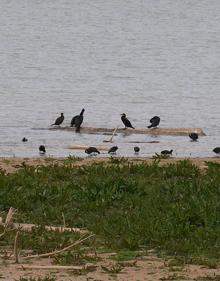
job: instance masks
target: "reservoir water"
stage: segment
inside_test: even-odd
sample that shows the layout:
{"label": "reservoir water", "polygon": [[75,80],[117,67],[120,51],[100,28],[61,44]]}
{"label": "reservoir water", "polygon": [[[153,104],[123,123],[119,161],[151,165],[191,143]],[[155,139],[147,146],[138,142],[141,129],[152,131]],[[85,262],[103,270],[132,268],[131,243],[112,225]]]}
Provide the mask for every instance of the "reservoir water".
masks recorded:
{"label": "reservoir water", "polygon": [[[99,145],[108,137],[100,135],[76,134],[72,132],[46,130],[63,111],[65,118],[63,126],[69,125],[72,117],[85,108],[84,126],[114,128],[121,125],[120,114],[125,112],[135,127],[144,128],[149,124],[149,119],[155,115],[161,116],[161,127],[201,127],[207,136],[201,137],[197,143],[190,142],[188,137],[178,137],[164,136],[154,137],[147,135],[116,136],[114,144],[119,146],[119,156],[133,156],[133,145],[129,141],[147,141],[158,140],[157,144],[141,144],[141,156],[150,156],[164,149],[174,149],[174,156],[198,157],[213,156],[212,148],[220,145],[220,12],[220,0],[110,0],[0,0],[1,7],[0,28],[0,156],[34,157],[38,155],[38,146],[43,143],[47,149],[47,155],[59,157],[71,155],[84,156],[84,150],[73,151],[66,148],[72,144]],[[29,141],[22,144],[21,139],[25,136]]]}

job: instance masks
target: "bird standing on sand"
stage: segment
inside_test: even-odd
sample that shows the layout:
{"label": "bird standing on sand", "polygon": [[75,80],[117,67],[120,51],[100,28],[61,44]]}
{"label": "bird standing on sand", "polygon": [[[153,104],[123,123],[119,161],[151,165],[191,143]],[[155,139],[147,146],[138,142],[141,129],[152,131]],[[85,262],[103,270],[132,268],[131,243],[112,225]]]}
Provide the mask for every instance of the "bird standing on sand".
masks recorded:
{"label": "bird standing on sand", "polygon": [[98,149],[94,147],[90,147],[86,149],[85,148],[85,153],[90,154],[88,155],[95,154],[99,154],[101,153],[97,150]]}
{"label": "bird standing on sand", "polygon": [[110,154],[116,154],[116,152],[118,149],[118,147],[116,146],[114,146],[110,148],[108,152]]}
{"label": "bird standing on sand", "polygon": [[150,124],[148,127],[149,128],[153,128],[151,127],[155,128],[159,125],[160,121],[160,117],[156,116],[154,116],[154,117],[150,119],[151,126]]}
{"label": "bird standing on sand", "polygon": [[124,125],[125,125],[125,130],[127,128],[131,128],[135,129],[131,124],[131,122],[126,118],[126,114],[124,113],[122,114],[121,115],[121,119]]}
{"label": "bird standing on sand", "polygon": [[45,146],[44,145],[40,145],[39,148],[39,153],[42,155],[44,155],[46,152]]}
{"label": "bird standing on sand", "polygon": [[140,150],[141,149],[137,146],[135,146],[134,149],[135,154],[138,154]]}
{"label": "bird standing on sand", "polygon": [[164,150],[160,152],[162,153],[160,154],[165,155],[171,155],[173,151],[174,150]]}
{"label": "bird standing on sand", "polygon": [[83,108],[80,113],[80,114],[73,117],[71,121],[71,126],[72,128],[74,124],[76,129],[75,131],[78,132],[80,132],[80,128],[83,121],[83,114],[85,110],[84,108]]}
{"label": "bird standing on sand", "polygon": [[62,116],[60,116],[56,119],[54,124],[51,125],[58,125],[59,126],[64,120],[64,116],[62,112],[61,115]]}
{"label": "bird standing on sand", "polygon": [[220,154],[220,147],[217,147],[213,149],[213,152],[217,154]]}
{"label": "bird standing on sand", "polygon": [[190,137],[192,141],[197,141],[198,139],[198,134],[196,133],[190,133],[189,136]]}

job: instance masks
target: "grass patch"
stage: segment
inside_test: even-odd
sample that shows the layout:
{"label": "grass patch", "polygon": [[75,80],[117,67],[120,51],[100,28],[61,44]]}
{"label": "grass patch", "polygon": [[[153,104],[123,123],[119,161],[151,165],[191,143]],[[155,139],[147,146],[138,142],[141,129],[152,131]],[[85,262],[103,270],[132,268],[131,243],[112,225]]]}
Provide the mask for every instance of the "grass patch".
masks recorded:
{"label": "grass patch", "polygon": [[122,261],[128,261],[137,259],[137,258],[142,256],[144,254],[136,251],[122,250],[124,251],[120,251],[115,255],[110,258],[113,260],[115,260],[119,262]]}
{"label": "grass patch", "polygon": [[[202,172],[188,161],[183,161],[165,166],[158,166],[159,160],[155,160],[153,164],[142,163],[138,164],[132,164],[125,159],[111,158],[112,165],[97,164],[88,166],[72,167],[71,163],[76,159],[70,159],[62,165],[53,165],[35,168],[25,166],[15,173],[6,175],[2,170],[0,174],[0,211],[5,215],[11,206],[18,209],[17,221],[42,225],[62,225],[64,214],[66,226],[86,228],[96,234],[99,239],[98,245],[119,252],[118,259],[122,250],[131,251],[154,249],[167,255],[184,257],[184,261],[192,261],[196,257],[204,257],[208,259],[218,260],[220,256],[220,221],[219,217],[220,207],[219,199],[220,193],[220,164],[207,163],[208,169]],[[58,244],[62,247],[71,242],[75,234],[49,234],[40,229],[32,234],[22,234],[25,238],[20,237],[20,245],[22,249],[30,248],[39,253],[56,248]],[[1,237],[0,246],[13,245],[14,233]],[[65,262],[74,257],[70,253],[68,257],[60,257],[60,263]],[[29,240],[24,235],[31,236]]]}

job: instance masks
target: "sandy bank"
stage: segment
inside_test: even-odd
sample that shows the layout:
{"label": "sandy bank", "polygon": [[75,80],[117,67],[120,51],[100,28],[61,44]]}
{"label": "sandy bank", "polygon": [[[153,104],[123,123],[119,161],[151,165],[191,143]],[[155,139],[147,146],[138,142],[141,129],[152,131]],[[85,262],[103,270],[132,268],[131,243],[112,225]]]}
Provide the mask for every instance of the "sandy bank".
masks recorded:
{"label": "sandy bank", "polygon": [[[36,158],[0,158],[0,168],[8,173],[13,172],[21,168],[25,165],[30,166],[45,166],[55,164],[61,165],[70,162],[75,166],[90,165],[94,163],[110,163],[109,158],[98,158],[94,157],[88,158],[81,158],[72,160],[67,158],[61,158],[41,157]],[[220,163],[220,157],[212,157],[208,158],[180,158],[160,159],[160,165],[164,165],[170,163],[175,163],[181,160],[190,159],[191,162],[201,168],[207,167],[206,162],[211,162]],[[154,159],[148,158],[140,158],[129,158],[128,161],[134,163],[153,163]]]}

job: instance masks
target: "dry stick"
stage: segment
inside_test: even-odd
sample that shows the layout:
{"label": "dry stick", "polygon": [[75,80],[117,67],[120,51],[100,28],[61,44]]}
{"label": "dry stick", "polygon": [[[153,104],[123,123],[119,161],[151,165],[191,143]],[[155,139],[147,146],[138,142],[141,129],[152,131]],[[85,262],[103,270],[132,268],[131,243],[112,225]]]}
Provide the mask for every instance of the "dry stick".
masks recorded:
{"label": "dry stick", "polygon": [[112,135],[109,141],[112,142],[114,136],[117,131],[118,127],[116,128],[114,129],[116,130],[114,130]]}
{"label": "dry stick", "polygon": [[17,210],[12,207],[11,206],[7,214],[5,221],[5,223],[3,223],[3,220],[0,216],[0,225],[3,225],[4,226],[4,230],[3,233],[0,234],[0,237],[2,237],[6,232],[8,225],[12,223],[12,221],[13,217]]}
{"label": "dry stick", "polygon": [[63,224],[64,229],[66,225],[64,213],[62,211]]}
{"label": "dry stick", "polygon": [[118,127],[116,127],[113,132],[111,138],[109,140],[105,140],[102,142],[112,142],[113,138],[116,133],[116,132],[118,129]]}
{"label": "dry stick", "polygon": [[6,217],[5,221],[5,225],[7,226],[12,223],[12,220],[14,215],[17,211],[15,208],[11,207],[10,208]]}
{"label": "dry stick", "polygon": [[14,251],[15,263],[19,263],[18,247],[18,238],[20,230],[19,232],[19,229],[16,233],[16,234],[14,242]]}
{"label": "dry stick", "polygon": [[90,235],[84,238],[83,237],[78,240],[72,244],[60,250],[58,250],[48,253],[37,255],[32,255],[24,257],[22,258],[26,259],[35,258],[46,257],[56,255],[60,253],[68,250],[73,247],[77,245],[94,236],[95,236],[95,234],[91,234],[93,235]]}
{"label": "dry stick", "polygon": [[24,270],[29,269],[37,269],[54,270],[80,270],[85,269],[91,267],[97,267],[96,265],[92,264],[87,264],[89,265],[79,266],[65,266],[49,265],[21,265],[18,267]]}

